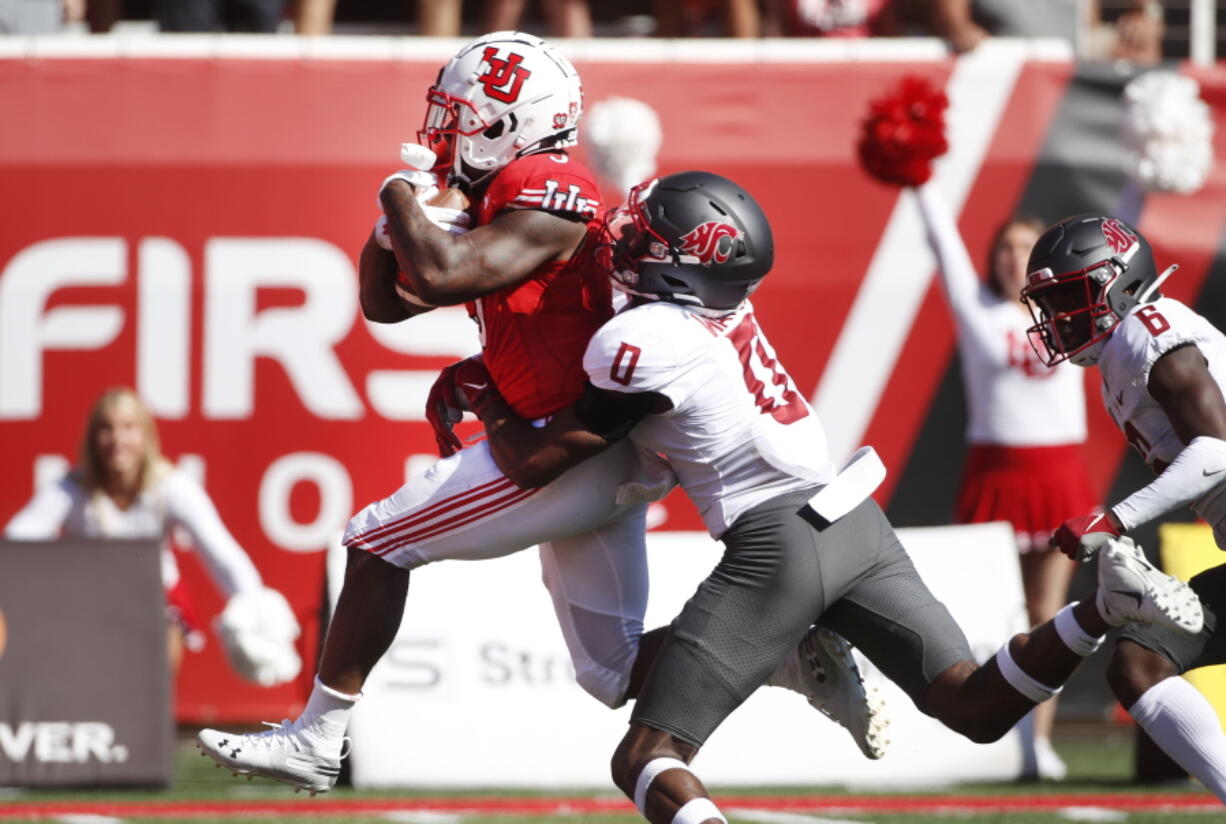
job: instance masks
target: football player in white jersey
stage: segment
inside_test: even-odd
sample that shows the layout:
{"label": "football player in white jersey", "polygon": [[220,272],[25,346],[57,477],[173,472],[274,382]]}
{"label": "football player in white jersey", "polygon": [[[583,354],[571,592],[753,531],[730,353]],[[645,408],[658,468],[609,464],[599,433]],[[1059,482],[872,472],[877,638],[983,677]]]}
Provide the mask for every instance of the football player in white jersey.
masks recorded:
{"label": "football player in white jersey", "polygon": [[689,824],[724,819],[688,765],[710,733],[765,679],[815,622],[844,635],[908,693],[919,708],[975,741],[996,740],[1042,700],[1050,699],[1111,626],[1149,620],[1187,631],[1200,630],[1200,605],[1188,586],[1156,570],[1124,540],[1099,554],[1100,587],[1095,600],[1067,606],[1055,619],[1011,640],[982,668],[975,664],[962,631],[925,586],[878,506],[868,497],[885,471],[869,449],[839,472],[828,457],[822,425],[779,362],[757,323],[748,297],[773,265],[773,242],[768,221],[752,197],[734,182],[708,172],[683,172],[637,186],[626,205],[607,214],[598,255],[619,287],[634,297],[630,307],[600,327],[583,358],[589,382],[579,401],[559,411],[540,429],[516,414],[484,380],[472,389],[458,386],[487,428],[492,455],[507,476],[523,487],[536,487],[625,438],[666,456],[726,554],[673,623],[639,694],[628,732],[613,757],[613,779],[653,823]]}
{"label": "football player in white jersey", "polygon": [[[1105,542],[1185,504],[1212,525],[1219,548],[1226,546],[1226,336],[1181,302],[1162,296],[1157,289],[1176,267],[1158,274],[1149,242],[1127,222],[1110,216],[1080,215],[1059,222],[1039,238],[1029,258],[1027,283],[1021,294],[1032,310],[1040,353],[1050,364],[1065,361],[1100,369],[1102,401],[1125,436],[1158,477],[1153,482],[1105,510],[1066,520],[1054,533],[1052,542],[1070,557],[1086,560]],[[1205,627],[1196,635],[1166,631],[1156,626],[1135,626],[1123,632],[1108,671],[1108,680],[1119,700],[1154,741],[1185,769],[1226,802],[1226,739],[1211,704],[1179,674],[1194,668],[1226,662],[1226,638],[1216,632],[1216,616],[1226,610],[1226,564],[1196,575],[1190,583],[1204,605]]]}

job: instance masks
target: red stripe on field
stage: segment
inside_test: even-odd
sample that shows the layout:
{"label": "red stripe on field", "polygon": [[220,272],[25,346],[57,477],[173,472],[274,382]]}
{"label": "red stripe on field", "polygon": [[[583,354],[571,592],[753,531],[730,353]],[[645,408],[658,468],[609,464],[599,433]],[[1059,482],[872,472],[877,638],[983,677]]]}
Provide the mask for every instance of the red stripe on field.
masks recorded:
{"label": "red stripe on field", "polygon": [[[356,799],[193,801],[13,803],[0,808],[0,819],[27,819],[71,815],[92,814],[128,818],[186,818],[223,815],[228,817],[291,814],[302,816],[328,816],[413,811],[563,815],[568,814],[629,813],[634,809],[628,800],[615,798],[572,797],[568,798],[445,797],[409,799]],[[1196,811],[1222,809],[1221,803],[1210,794],[1161,794],[1117,793],[1113,794],[1059,794],[1036,796],[951,796],[716,796],[716,800],[725,810],[734,808],[804,812],[886,812],[899,813],[932,811],[957,812],[1048,810],[1076,807],[1098,807],[1123,811],[1154,810]]]}

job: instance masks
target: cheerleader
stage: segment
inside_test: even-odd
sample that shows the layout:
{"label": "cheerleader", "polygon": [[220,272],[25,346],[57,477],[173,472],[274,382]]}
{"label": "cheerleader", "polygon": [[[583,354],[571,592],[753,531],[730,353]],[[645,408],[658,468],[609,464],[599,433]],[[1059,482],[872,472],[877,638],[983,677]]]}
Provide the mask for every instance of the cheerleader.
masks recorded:
{"label": "cheerleader", "polygon": [[218,620],[218,630],[231,663],[246,678],[268,687],[294,678],[301,665],[293,643],[300,629],[283,596],[264,586],[258,570],[224,525],[205,490],[186,473],[173,467],[161,454],[157,430],[147,408],[130,388],[114,388],[104,393],[90,410],[80,447],[78,465],[57,482],[45,484],[6,527],[5,536],[17,540],[50,540],[60,537],[162,540],[161,569],[167,604],[167,644],[172,674],[177,672],[184,650],[198,650],[206,640],[199,614],[182,580],[169,540],[176,527],[189,535],[217,588],[227,599],[227,607]]}

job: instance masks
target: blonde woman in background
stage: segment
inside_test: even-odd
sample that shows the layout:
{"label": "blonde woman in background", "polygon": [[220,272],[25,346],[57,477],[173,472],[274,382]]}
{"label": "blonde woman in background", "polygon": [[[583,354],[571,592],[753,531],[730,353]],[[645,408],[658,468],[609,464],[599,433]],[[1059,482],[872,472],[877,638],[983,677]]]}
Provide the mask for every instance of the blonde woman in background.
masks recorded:
{"label": "blonde woman in background", "polygon": [[190,536],[215,585],[229,601],[216,626],[231,663],[243,677],[268,687],[294,678],[301,665],[292,643],[300,630],[283,596],[265,587],[252,561],[222,523],[214,505],[198,482],[163,458],[155,422],[138,396],[129,388],[117,387],[106,391],[91,408],[82,438],[77,466],[57,482],[44,485],[6,527],[5,537],[21,540],[50,540],[62,537],[118,539],[162,539],[161,572],[167,598],[169,658],[173,675],[178,669],[184,649],[199,649],[205,638],[169,543],[173,529],[181,528]]}
{"label": "blonde woman in background", "polygon": [[[950,211],[931,183],[914,189],[938,265],[943,289],[955,321],[968,413],[966,437],[969,447],[957,498],[955,520],[961,523],[1010,522],[1016,536],[1028,617],[1031,627],[1053,618],[1065,602],[1075,565],[1048,545],[1052,530],[1066,519],[1093,509],[1096,505],[1082,448],[1086,439],[1086,414],[1082,370],[1066,362],[1050,369],[1039,359],[1027,337],[1032,318],[1020,300],[1030,249],[1046,227],[1035,218],[1016,217],[1001,225],[992,242],[986,280],[979,280]],[[1057,703],[1051,699],[1034,710],[1036,764],[1032,768],[1036,777],[1061,780],[1068,770],[1049,742]]]}

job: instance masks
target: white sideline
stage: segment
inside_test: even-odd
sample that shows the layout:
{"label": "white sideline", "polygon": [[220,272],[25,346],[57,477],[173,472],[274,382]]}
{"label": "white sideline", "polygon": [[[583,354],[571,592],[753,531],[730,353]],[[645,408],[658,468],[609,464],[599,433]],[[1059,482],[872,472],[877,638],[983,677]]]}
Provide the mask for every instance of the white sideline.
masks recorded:
{"label": "white sideline", "polygon": [[826,817],[821,817],[805,814],[746,808],[730,808],[726,811],[730,817],[765,824],[872,824],[872,821],[837,819]]}

